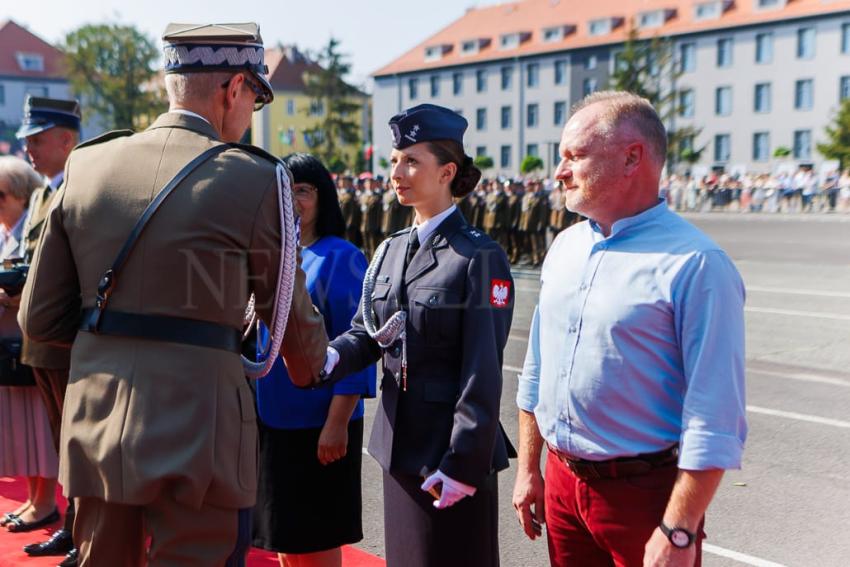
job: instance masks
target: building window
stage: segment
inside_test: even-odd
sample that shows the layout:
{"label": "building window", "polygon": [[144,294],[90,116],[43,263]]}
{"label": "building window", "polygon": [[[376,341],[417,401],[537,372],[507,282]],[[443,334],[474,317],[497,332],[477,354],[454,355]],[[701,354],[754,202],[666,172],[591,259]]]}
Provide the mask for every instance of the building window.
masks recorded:
{"label": "building window", "polygon": [[772,63],[773,57],[773,34],[768,32],[766,33],[760,33],[756,35],[756,44],[755,59],[756,63],[763,64]]}
{"label": "building window", "polygon": [[722,38],[717,40],[717,66],[723,68],[732,66],[733,54],[733,42],[732,38]]}
{"label": "building window", "polygon": [[797,58],[802,59],[812,59],[815,54],[815,27],[806,27],[797,30]]}
{"label": "building window", "polygon": [[693,72],[696,70],[696,49],[694,43],[684,43],[680,45],[680,69],[682,73]]}
{"label": "building window", "polygon": [[532,156],[536,157],[539,156],[539,151],[538,144],[528,144],[526,147],[526,156]]}
{"label": "building window", "polygon": [[25,93],[37,97],[48,97],[48,87],[41,85],[27,85],[25,88]]}
{"label": "building window", "polygon": [[539,64],[535,63],[527,64],[526,70],[527,74],[526,79],[526,86],[530,88],[538,87],[539,83]]}
{"label": "building window", "polygon": [[452,79],[453,85],[453,95],[458,96],[462,94],[463,80],[463,74],[459,72],[455,72],[457,73],[453,73]]}
{"label": "building window", "polygon": [[725,86],[716,88],[715,97],[715,113],[719,116],[727,116],[731,114],[732,110],[732,88],[729,86]]}
{"label": "building window", "polygon": [[841,53],[846,54],[850,54],[850,23],[843,23],[841,29]]}
{"label": "building window", "polygon": [[782,2],[783,4],[785,0],[758,0],[758,8],[772,8],[779,7]]}
{"label": "building window", "polygon": [[501,129],[510,129],[512,121],[512,115],[511,106],[501,106]]}
{"label": "building window", "polygon": [[794,106],[796,110],[811,110],[813,106],[813,79],[804,79],[802,80],[797,80],[795,84],[795,97]]}
{"label": "building window", "polygon": [[485,156],[487,155],[486,148],[486,146],[477,146],[476,149],[476,157]]}
{"label": "building window", "polygon": [[478,108],[476,112],[476,130],[486,130],[487,112],[486,108]]}
{"label": "building window", "polygon": [[462,42],[461,47],[461,51],[463,55],[468,55],[473,54],[478,52],[480,43],[479,40],[468,40]]}
{"label": "building window", "polygon": [[5,104],[5,85],[0,84],[0,106],[6,105]]}
{"label": "building window", "polygon": [[487,88],[487,77],[486,70],[480,69],[476,71],[476,91],[479,93],[486,92]]}
{"label": "building window", "polygon": [[555,85],[563,85],[566,83],[567,69],[567,60],[556,60],[554,64],[554,79]]}
{"label": "building window", "polygon": [[731,139],[729,134],[716,134],[714,140],[714,160],[717,162],[725,162],[730,159],[731,149]]}
{"label": "building window", "polygon": [[767,113],[771,111],[771,95],[772,95],[770,83],[760,83],[755,85],[754,96],[754,111],[758,113]]}
{"label": "building window", "polygon": [[440,89],[440,77],[437,75],[432,75],[430,78],[430,94],[432,98],[438,97]]}
{"label": "building window", "polygon": [[665,14],[664,10],[652,10],[654,11],[643,12],[639,14],[638,21],[638,27],[642,29],[659,27],[664,24],[665,18]]}
{"label": "building window", "polygon": [[605,18],[603,19],[598,19],[590,21],[588,25],[588,32],[590,36],[597,36],[606,34],[611,32],[612,27],[610,18]]}
{"label": "building window", "polygon": [[418,96],[418,78],[410,78],[408,81],[409,100],[415,100]]}
{"label": "building window", "polygon": [[796,160],[806,160],[811,159],[811,130],[798,130],[794,132],[793,155]]}
{"label": "building window", "polygon": [[502,145],[500,148],[500,167],[504,169],[510,167],[511,163],[511,145]]}
{"label": "building window", "polygon": [[41,54],[17,52],[15,55],[20,69],[24,71],[39,72],[44,72],[44,59]]}
{"label": "building window", "polygon": [[753,136],[753,150],[752,159],[755,161],[768,161],[770,157],[769,134],[768,132],[756,132]]}
{"label": "building window", "polygon": [[538,126],[539,118],[539,106],[537,103],[527,104],[526,123],[527,128],[533,128]]}
{"label": "building window", "polygon": [[[847,99],[850,99],[850,76],[842,76],[840,79],[840,84],[839,101],[841,102]],[[0,87],[0,104],[2,104],[2,87]]]}
{"label": "building window", "polygon": [[695,92],[691,89],[687,89],[679,92],[679,114],[681,117],[692,118],[695,112]]}
{"label": "building window", "polygon": [[558,101],[554,103],[554,126],[564,126],[566,119],[566,101]]}
{"label": "building window", "polygon": [[585,60],[585,69],[590,70],[596,69],[598,63],[598,59],[596,55],[588,55]]}
{"label": "building window", "polygon": [[286,109],[287,115],[291,116],[295,115],[295,103],[294,99],[288,99],[286,102]]}
{"label": "building window", "polygon": [[513,67],[501,67],[501,89],[504,91],[511,90],[512,86]]}
{"label": "building window", "polygon": [[703,2],[696,5],[694,12],[694,16],[697,21],[719,18],[722,12],[721,2],[716,0],[712,0],[707,2]]}
{"label": "building window", "polygon": [[583,96],[586,96],[596,91],[597,90],[598,82],[596,78],[584,78],[582,85]]}

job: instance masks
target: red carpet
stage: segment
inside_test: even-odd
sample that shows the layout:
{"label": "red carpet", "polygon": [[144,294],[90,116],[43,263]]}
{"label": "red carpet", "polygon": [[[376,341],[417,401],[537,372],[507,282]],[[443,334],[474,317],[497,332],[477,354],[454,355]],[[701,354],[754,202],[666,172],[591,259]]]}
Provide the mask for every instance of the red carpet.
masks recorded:
{"label": "red carpet", "polygon": [[[46,539],[58,525],[49,528],[26,533],[11,533],[0,527],[0,567],[43,567],[56,566],[62,557],[30,558],[21,549],[26,544]],[[5,477],[0,477],[0,514],[13,510],[26,499],[26,488],[22,480]],[[382,567],[386,564],[382,559],[350,546],[343,548],[343,567]],[[247,562],[248,567],[278,567],[277,555],[253,549]],[[65,501],[60,494],[59,501],[59,509],[64,511]]]}

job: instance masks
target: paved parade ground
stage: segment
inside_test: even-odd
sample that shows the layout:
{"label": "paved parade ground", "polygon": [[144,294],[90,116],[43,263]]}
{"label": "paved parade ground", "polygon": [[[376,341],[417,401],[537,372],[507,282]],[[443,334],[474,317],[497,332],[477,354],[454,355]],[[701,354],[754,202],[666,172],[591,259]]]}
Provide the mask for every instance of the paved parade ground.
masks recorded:
{"label": "paved parade ground", "polygon": [[[711,567],[736,565],[837,567],[850,565],[850,448],[850,215],[790,216],[715,213],[688,216],[730,253],[747,283],[747,398],[750,429],[743,470],[728,473],[707,515],[704,565]],[[538,284],[536,272],[519,270],[515,273],[517,297],[513,326],[505,354],[505,384],[502,402],[502,421],[512,441],[517,441],[516,375],[522,365]],[[521,532],[510,503],[515,467],[500,474],[500,532],[502,567],[548,566],[545,541],[530,542]],[[365,540],[357,546],[368,552],[383,556],[383,528],[380,468],[367,456],[363,466]],[[375,400],[367,403],[367,435],[374,414]]]}

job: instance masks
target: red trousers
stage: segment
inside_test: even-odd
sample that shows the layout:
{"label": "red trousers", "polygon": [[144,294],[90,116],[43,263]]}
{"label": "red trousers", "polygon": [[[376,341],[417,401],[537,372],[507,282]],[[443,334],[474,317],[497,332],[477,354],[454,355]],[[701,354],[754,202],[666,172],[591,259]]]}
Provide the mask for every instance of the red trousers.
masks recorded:
{"label": "red trousers", "polygon": [[[641,567],[643,563],[645,545],[662,520],[678,471],[675,465],[656,469],[645,475],[624,478],[583,480],[576,477],[551,451],[548,456],[545,471],[545,520],[550,559],[552,567]],[[697,551],[696,567],[701,566],[701,544],[704,534],[701,529],[696,543]]]}

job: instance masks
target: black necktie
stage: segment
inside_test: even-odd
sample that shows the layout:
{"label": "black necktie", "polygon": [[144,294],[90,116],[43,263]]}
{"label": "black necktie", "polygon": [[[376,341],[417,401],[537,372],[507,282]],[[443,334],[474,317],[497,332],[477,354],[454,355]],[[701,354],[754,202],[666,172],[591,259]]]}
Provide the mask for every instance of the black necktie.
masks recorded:
{"label": "black necktie", "polygon": [[409,237],[408,241],[404,267],[406,272],[407,268],[418,250],[420,248],[420,244],[418,236],[418,232],[416,228],[413,228],[409,234]]}

